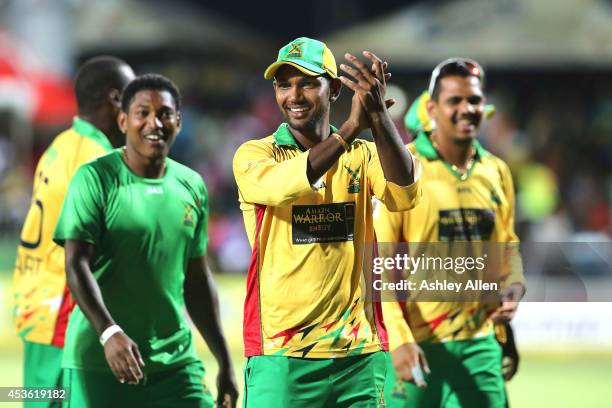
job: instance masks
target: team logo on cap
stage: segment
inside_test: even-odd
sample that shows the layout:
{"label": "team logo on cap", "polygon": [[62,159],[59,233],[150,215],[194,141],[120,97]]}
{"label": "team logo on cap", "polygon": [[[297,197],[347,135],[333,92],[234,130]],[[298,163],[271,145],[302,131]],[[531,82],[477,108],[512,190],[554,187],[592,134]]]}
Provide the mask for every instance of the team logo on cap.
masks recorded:
{"label": "team logo on cap", "polygon": [[302,53],[301,46],[302,46],[304,42],[302,41],[298,41],[300,42],[295,42],[291,43],[291,48],[288,52],[286,56],[288,59],[289,57],[296,58],[300,58],[302,57]]}

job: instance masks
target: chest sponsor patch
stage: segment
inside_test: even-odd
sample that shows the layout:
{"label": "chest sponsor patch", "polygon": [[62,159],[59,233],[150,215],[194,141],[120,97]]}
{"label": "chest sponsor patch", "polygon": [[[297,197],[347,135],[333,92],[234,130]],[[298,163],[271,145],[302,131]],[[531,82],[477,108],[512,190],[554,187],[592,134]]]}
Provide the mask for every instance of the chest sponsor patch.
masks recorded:
{"label": "chest sponsor patch", "polygon": [[302,244],[323,243],[353,241],[354,231],[355,202],[346,202],[344,203],[338,203],[315,205],[294,205],[292,208],[292,238],[293,244]]}
{"label": "chest sponsor patch", "polygon": [[465,209],[439,210],[439,241],[473,241],[490,240],[495,223],[495,214],[493,210],[489,209]]}

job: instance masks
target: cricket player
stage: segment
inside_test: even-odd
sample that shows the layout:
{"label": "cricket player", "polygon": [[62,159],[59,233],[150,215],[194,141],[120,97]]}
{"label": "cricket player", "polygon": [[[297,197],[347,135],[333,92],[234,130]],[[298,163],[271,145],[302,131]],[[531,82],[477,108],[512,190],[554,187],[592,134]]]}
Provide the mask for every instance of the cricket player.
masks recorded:
{"label": "cricket player", "polygon": [[[64,265],[64,249],[52,241],[52,236],[70,180],[81,165],[106,153],[124,143],[124,137],[118,128],[117,117],[120,111],[121,91],[134,76],[133,69],[125,62],[115,57],[101,56],[90,59],[83,64],[76,75],[74,85],[79,115],[74,118],[72,127],[57,136],[41,157],[36,167],[31,205],[22,229],[17,254],[13,282],[15,308],[15,324],[18,335],[24,340],[24,387],[59,387],[62,383],[61,363],[68,317],[74,305],[66,284]],[[52,402],[36,402],[33,406],[38,407],[60,405]]]}
{"label": "cricket player", "polygon": [[506,407],[506,401],[502,371],[502,352],[494,334],[494,320],[510,321],[525,290],[523,274],[517,247],[518,238],[514,230],[514,188],[508,166],[481,146],[476,138],[485,115],[484,72],[477,62],[463,58],[453,58],[440,63],[433,71],[428,94],[423,95],[412,107],[408,117],[409,127],[417,133],[416,140],[407,147],[423,163],[423,201],[412,211],[397,214],[380,205],[375,217],[376,236],[381,247],[395,243],[460,243],[495,242],[515,252],[508,263],[508,272],[502,276],[501,304],[457,299],[444,302],[422,301],[384,302],[384,316],[389,330],[393,367],[389,367],[389,376],[385,389],[388,405],[392,407]]}
{"label": "cricket player", "polygon": [[[236,152],[233,164],[246,230],[252,249],[244,311],[244,345],[248,360],[245,370],[245,407],[363,407],[384,406],[383,386],[386,372],[387,336],[379,303],[368,302],[360,286],[365,242],[373,242],[371,197],[376,196],[392,211],[408,210],[416,205],[420,197],[419,164],[404,147],[386,108],[393,101],[384,101],[388,65],[371,52],[362,53],[370,67],[351,54],[345,54],[346,63],[339,66],[348,76],[338,77],[335,58],[325,43],[302,36],[281,48],[277,60],[266,69],[264,77],[272,81],[278,106],[286,121],[270,136],[246,142]],[[353,92],[351,112],[338,129],[330,123],[330,107],[339,96],[342,84]],[[368,127],[375,138],[373,143],[357,138]]]}
{"label": "cricket player", "polygon": [[126,146],[81,167],[71,182],[54,237],[55,241],[66,248],[66,268],[68,284],[77,304],[68,324],[64,357],[64,386],[70,389],[69,406],[80,407],[138,406],[149,407],[213,407],[212,397],[203,384],[204,368],[195,353],[191,330],[184,316],[185,307],[219,364],[217,405],[234,406],[237,394],[230,358],[219,320],[216,293],[206,261],[208,200],[205,184],[196,172],[168,158],[168,152],[181,128],[180,95],[175,85],[163,76],[150,74],[137,77],[124,90],[118,125],[126,136]]}

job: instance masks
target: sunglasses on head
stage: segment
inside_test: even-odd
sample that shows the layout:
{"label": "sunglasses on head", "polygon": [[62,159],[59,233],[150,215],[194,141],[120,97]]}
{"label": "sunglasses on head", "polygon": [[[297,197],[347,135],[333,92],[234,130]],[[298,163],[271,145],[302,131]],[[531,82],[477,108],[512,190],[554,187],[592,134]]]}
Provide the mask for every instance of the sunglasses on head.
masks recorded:
{"label": "sunglasses on head", "polygon": [[481,83],[484,82],[484,72],[481,66],[476,61],[466,58],[450,58],[438,64],[434,69],[431,76],[428,90],[430,95],[432,95],[437,82],[441,78],[454,74],[461,75],[467,75],[474,76],[480,79]]}

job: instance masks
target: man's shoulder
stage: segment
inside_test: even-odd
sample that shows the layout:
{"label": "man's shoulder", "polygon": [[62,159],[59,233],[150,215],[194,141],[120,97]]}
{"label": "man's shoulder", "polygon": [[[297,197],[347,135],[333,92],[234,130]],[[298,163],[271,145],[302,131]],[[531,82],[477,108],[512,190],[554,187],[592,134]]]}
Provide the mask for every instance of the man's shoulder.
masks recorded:
{"label": "man's shoulder", "polygon": [[[370,150],[376,150],[376,146],[375,142],[365,139],[361,138],[357,138],[352,142],[352,146],[355,147],[364,148]],[[414,143],[410,143],[405,146],[414,153],[416,150],[415,146],[414,148]]]}
{"label": "man's shoulder", "polygon": [[59,147],[70,150],[76,150],[84,146],[91,149],[96,149],[102,151],[108,151],[108,148],[93,138],[85,136],[74,129],[74,126],[63,131],[56,136],[52,143],[52,146]]}
{"label": "man's shoulder", "polygon": [[52,143],[52,144],[66,142],[72,140],[76,138],[81,138],[82,136],[71,127],[60,132],[54,139]]}
{"label": "man's shoulder", "polygon": [[37,168],[49,167],[51,166],[58,168],[57,164],[58,160],[62,161],[69,160],[74,156],[73,149],[74,151],[74,145],[78,143],[77,138],[80,136],[70,128],[63,131],[54,138],[49,146],[47,147],[38,161]]}
{"label": "man's shoulder", "polygon": [[191,184],[203,183],[202,177],[198,172],[191,168],[177,161],[167,157],[167,163],[173,170],[175,177],[185,180]]}
{"label": "man's shoulder", "polygon": [[69,128],[57,135],[45,151],[39,162],[43,165],[51,165],[57,168],[58,163],[65,163],[64,167],[70,168],[72,165],[87,162],[108,153],[108,148],[95,141],[80,134],[73,128]]}
{"label": "man's shoulder", "polygon": [[116,167],[120,164],[122,159],[121,157],[123,153],[124,148],[118,148],[110,151],[105,154],[94,159],[86,164],[97,166],[112,166]]}
{"label": "man's shoulder", "polygon": [[259,157],[262,155],[269,156],[273,155],[278,146],[273,134],[259,139],[253,139],[243,142],[236,151],[234,157],[234,163],[236,163],[237,158],[249,160],[250,156]]}
{"label": "man's shoulder", "polygon": [[244,142],[240,145],[239,149],[245,147],[253,146],[254,147],[260,146],[261,147],[268,147],[272,148],[275,144],[276,146],[276,141],[273,134],[262,138],[255,139],[251,139]]}
{"label": "man's shoulder", "polygon": [[49,153],[53,154],[60,153],[68,157],[74,157],[74,152],[78,149],[83,138],[81,135],[72,128],[68,128],[63,131],[56,136],[48,147],[45,151],[45,154]]}
{"label": "man's shoulder", "polygon": [[95,158],[90,161],[85,163],[80,167],[78,171],[81,172],[95,173],[101,176],[113,174],[117,173],[121,164],[121,148],[115,149],[101,156]]}
{"label": "man's shoulder", "polygon": [[497,169],[501,171],[509,171],[509,167],[507,163],[500,157],[495,155],[487,150],[484,150],[484,153],[481,158],[482,163],[487,166]]}

